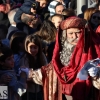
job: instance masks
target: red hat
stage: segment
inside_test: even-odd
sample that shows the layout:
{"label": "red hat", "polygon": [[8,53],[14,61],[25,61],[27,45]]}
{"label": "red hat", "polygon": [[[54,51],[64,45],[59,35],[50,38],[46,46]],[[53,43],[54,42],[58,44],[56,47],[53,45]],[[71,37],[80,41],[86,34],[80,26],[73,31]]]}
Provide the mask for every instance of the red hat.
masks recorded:
{"label": "red hat", "polygon": [[61,22],[60,27],[63,31],[64,30],[70,28],[83,28],[85,25],[86,21],[81,18],[74,16],[72,17],[70,17]]}

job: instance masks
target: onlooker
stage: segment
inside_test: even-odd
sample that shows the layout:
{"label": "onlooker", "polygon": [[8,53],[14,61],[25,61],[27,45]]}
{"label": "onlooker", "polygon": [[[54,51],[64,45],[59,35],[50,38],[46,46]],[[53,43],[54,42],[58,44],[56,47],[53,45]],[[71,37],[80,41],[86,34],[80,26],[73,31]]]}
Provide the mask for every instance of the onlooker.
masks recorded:
{"label": "onlooker", "polygon": [[[16,23],[20,23],[21,22],[21,15],[22,15],[22,13],[26,13],[26,14],[40,14],[41,15],[42,12],[42,13],[46,5],[47,5],[48,2],[49,2],[49,0],[36,0],[36,1],[33,1],[33,0],[24,0],[25,1],[21,7],[20,8],[15,15],[14,19]],[[35,8],[34,5],[35,5]],[[36,2],[36,1],[38,1]],[[41,17],[41,16],[40,17]]]}
{"label": "onlooker", "polygon": [[0,76],[7,75],[11,77],[11,80],[10,80],[4,85],[8,86],[8,99],[11,100],[17,100],[15,99],[19,100],[22,95],[22,94],[26,92],[26,82],[27,76],[25,72],[21,72],[20,74],[20,78],[18,81],[16,74],[16,73],[13,69],[14,65],[14,62],[13,53],[10,48],[3,46],[4,47],[0,47],[0,55],[1,53],[0,58]]}
{"label": "onlooker", "polygon": [[55,26],[58,31],[59,27],[59,26],[61,22],[62,22],[64,18],[63,19],[63,15],[57,14],[53,14],[55,15],[51,16],[51,21]]}
{"label": "onlooker", "polygon": [[16,26],[16,22],[14,20],[15,13],[17,12],[19,8],[18,8],[11,10],[8,14],[8,18],[10,22],[10,27],[8,28],[8,32],[6,38],[8,39],[9,36],[12,31],[18,30],[18,28]]}
{"label": "onlooker", "polygon": [[55,0],[54,0],[51,2],[50,3],[48,6],[48,11],[50,12],[50,16],[54,15],[55,13],[55,7],[59,2]]}
{"label": "onlooker", "polygon": [[72,16],[76,16],[76,15],[73,9],[69,8],[64,9],[62,12],[63,17],[64,15],[64,19],[65,19]]}
{"label": "onlooker", "polygon": [[[36,35],[31,35],[33,34],[29,35],[28,35],[25,40],[25,48],[26,52],[25,54],[20,61],[20,66],[26,68],[30,68],[31,70],[31,68],[35,70],[39,68],[42,68],[40,67],[47,64],[47,62],[46,58],[42,51],[42,47],[40,38]],[[30,79],[28,79],[27,82],[27,92],[28,100],[43,100],[43,93],[42,86],[36,84]]]}
{"label": "onlooker", "polygon": [[100,26],[100,11],[97,9],[92,7],[92,8],[85,9],[87,10],[84,12],[84,19],[89,23],[93,30],[96,30],[98,26],[99,24]]}
{"label": "onlooker", "polygon": [[39,25],[41,24],[41,21],[38,15],[31,15],[23,13],[21,17],[21,21],[26,24],[30,27],[34,29],[36,29],[38,26]]}
{"label": "onlooker", "polygon": [[39,32],[37,34],[40,36],[42,41],[42,45],[43,51],[47,58],[48,62],[50,62],[52,58],[54,46],[55,44],[55,39],[57,31],[56,27],[55,26],[51,21],[47,20],[45,20],[42,25]]}
{"label": "onlooker", "polygon": [[25,52],[24,43],[25,37],[26,39],[26,34],[24,32],[20,31],[15,31],[12,35],[10,39],[10,47],[12,50],[14,57],[14,69],[17,74],[18,74],[18,73],[20,66],[20,60],[23,56]]}
{"label": "onlooker", "polygon": [[57,30],[55,26],[52,22],[48,20],[44,20],[44,21],[38,33],[37,31],[37,33],[43,40],[45,42],[48,44],[55,41],[55,37],[56,37]]}
{"label": "onlooker", "polygon": [[77,2],[76,0],[70,0],[69,7],[70,8],[74,10],[76,10],[77,6],[76,8]]}
{"label": "onlooker", "polygon": [[[33,3],[39,2],[39,5],[36,5],[40,7],[40,9],[42,9],[46,7],[50,0],[33,0],[35,1],[31,0],[30,1],[28,0],[24,0],[25,4],[26,3],[30,2],[30,7],[33,1]],[[38,9],[33,9],[36,10]],[[26,5],[27,7],[27,4]]]}
{"label": "onlooker", "polygon": [[23,13],[21,16],[22,25],[21,23],[17,24],[18,29],[19,29],[27,33],[27,34],[31,34],[40,29],[41,23],[42,23],[40,17],[38,15],[34,15],[28,14]]}
{"label": "onlooker", "polygon": [[62,12],[65,8],[64,5],[63,5],[59,3],[55,6],[55,13],[58,14],[62,14]]}

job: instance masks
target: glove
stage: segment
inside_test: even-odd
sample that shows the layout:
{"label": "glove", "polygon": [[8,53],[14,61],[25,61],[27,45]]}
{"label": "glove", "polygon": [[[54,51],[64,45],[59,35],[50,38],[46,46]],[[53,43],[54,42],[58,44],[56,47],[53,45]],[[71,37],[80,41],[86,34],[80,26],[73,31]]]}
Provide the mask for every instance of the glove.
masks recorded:
{"label": "glove", "polygon": [[27,74],[27,78],[29,74],[29,69],[27,68],[19,68],[19,75],[22,71],[25,72]]}
{"label": "glove", "polygon": [[92,67],[88,69],[88,72],[91,77],[96,77],[98,72],[99,72],[99,71],[98,67]]}
{"label": "glove", "polygon": [[88,72],[91,77],[96,77],[99,71],[99,67],[98,69],[100,63],[100,59],[98,58],[93,60],[92,60],[88,62]]}

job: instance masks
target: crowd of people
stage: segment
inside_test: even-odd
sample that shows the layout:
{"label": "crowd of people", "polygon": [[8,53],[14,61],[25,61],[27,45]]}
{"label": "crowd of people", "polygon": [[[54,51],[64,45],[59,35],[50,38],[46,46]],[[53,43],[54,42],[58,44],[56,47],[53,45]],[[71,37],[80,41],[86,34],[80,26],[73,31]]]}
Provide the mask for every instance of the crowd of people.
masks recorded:
{"label": "crowd of people", "polygon": [[100,34],[100,4],[100,0],[96,1],[98,4],[93,7],[87,8],[83,13],[84,16],[80,18],[80,17],[76,15],[76,0],[0,0],[0,86],[8,86],[8,100],[100,100]]}

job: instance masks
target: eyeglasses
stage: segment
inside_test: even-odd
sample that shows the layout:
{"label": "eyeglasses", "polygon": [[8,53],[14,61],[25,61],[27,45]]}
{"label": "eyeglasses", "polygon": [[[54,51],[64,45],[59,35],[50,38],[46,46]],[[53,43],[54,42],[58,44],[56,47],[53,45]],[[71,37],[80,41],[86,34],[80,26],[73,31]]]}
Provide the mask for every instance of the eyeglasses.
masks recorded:
{"label": "eyeglasses", "polygon": [[100,20],[100,17],[96,16],[91,17],[94,19],[98,18],[96,19]]}

